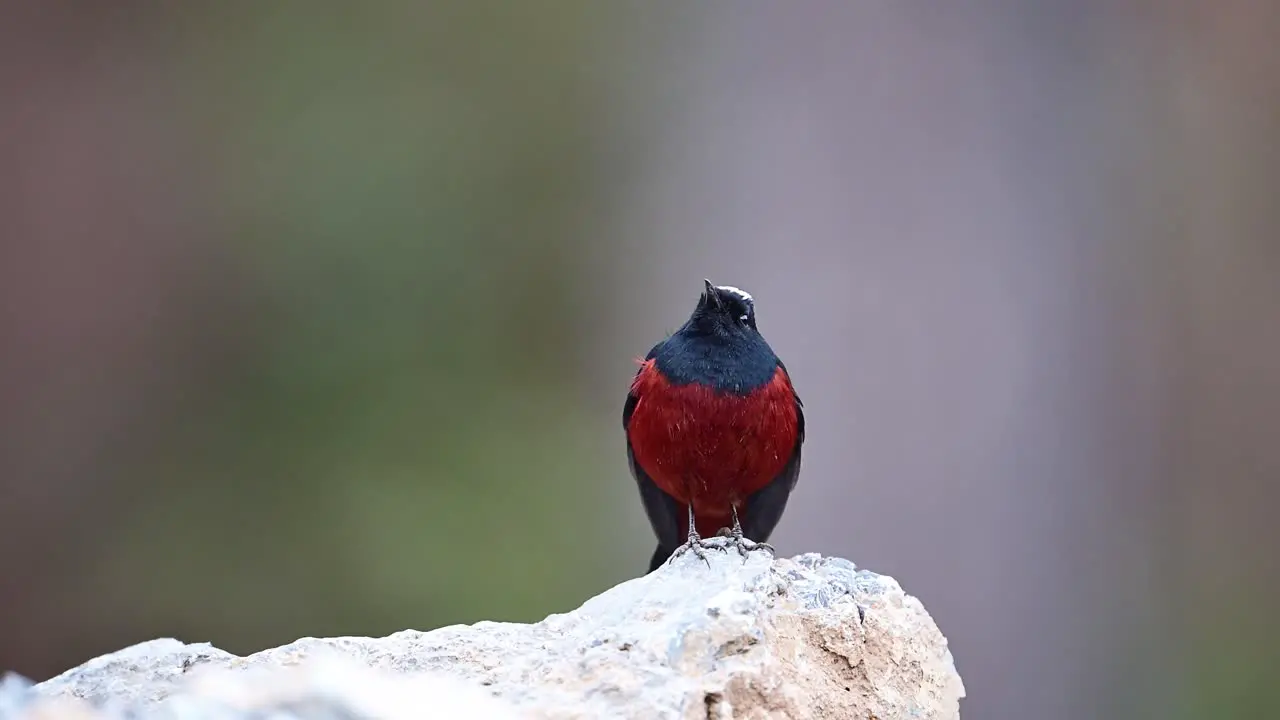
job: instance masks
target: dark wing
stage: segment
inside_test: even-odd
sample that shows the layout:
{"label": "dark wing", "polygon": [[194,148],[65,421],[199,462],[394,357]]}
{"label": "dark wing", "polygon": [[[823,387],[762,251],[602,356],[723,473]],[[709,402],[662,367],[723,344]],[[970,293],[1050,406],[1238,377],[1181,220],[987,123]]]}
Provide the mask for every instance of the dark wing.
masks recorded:
{"label": "dark wing", "polygon": [[659,542],[650,560],[649,573],[656,569],[671,556],[684,539],[680,526],[680,519],[684,514],[684,508],[671,496],[662,491],[635,461],[629,440],[628,443],[628,462],[639,489],[643,505],[652,528]]}
{"label": "dark wing", "polygon": [[[792,492],[797,482],[801,465],[802,448],[805,432],[805,421],[802,401],[792,388],[797,414],[797,436],[792,454],[787,463],[775,478],[768,484],[747,498],[742,525],[744,536],[757,542],[767,542],[780,520]],[[790,385],[790,376],[780,359],[778,365],[787,374]]]}
{"label": "dark wing", "polygon": [[[650,573],[664,562],[683,541],[680,521],[685,509],[672,497],[661,490],[636,461],[628,432],[630,420],[641,398],[629,392],[625,401],[622,416],[629,469],[637,484],[645,511],[654,533],[658,540],[658,546],[651,560]],[[661,343],[650,350],[645,360],[653,359]]]}

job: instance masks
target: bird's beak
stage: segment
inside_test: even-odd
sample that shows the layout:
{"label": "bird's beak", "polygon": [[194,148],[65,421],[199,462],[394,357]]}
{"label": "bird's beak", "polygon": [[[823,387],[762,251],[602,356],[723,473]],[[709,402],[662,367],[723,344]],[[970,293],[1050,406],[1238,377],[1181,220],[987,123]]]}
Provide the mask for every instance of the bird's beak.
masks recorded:
{"label": "bird's beak", "polygon": [[716,288],[710,280],[704,278],[705,290],[706,297],[718,307],[721,307],[721,301],[718,293],[716,292]]}

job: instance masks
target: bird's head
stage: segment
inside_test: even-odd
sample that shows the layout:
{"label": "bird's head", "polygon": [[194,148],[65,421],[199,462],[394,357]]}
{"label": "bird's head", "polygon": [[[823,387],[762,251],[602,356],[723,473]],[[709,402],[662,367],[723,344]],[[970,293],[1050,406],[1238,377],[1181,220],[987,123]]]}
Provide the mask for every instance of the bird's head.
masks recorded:
{"label": "bird's head", "polygon": [[733,286],[716,286],[709,280],[704,280],[704,289],[686,326],[687,330],[697,334],[726,337],[758,335],[753,298],[749,293]]}

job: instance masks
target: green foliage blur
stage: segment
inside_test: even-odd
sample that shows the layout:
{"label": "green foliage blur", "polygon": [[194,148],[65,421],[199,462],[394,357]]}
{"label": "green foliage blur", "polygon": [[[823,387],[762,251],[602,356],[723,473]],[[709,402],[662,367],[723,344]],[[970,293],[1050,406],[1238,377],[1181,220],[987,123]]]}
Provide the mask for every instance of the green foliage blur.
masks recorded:
{"label": "green foliage blur", "polygon": [[201,387],[186,387],[166,432],[148,454],[119,525],[93,562],[85,612],[108,615],[126,643],[131,625],[248,652],[304,635],[381,633],[483,619],[531,620],[572,605],[628,574],[604,569],[620,556],[641,568],[644,536],[604,541],[624,504],[602,501],[633,491],[618,456],[618,428],[586,413],[569,382],[575,371],[575,262],[588,242],[580,208],[592,195],[588,115],[592,27],[603,8],[589,3],[545,5],[391,3],[343,5],[292,13],[275,4],[229,5],[186,13],[177,75],[197,81],[176,96],[185,125],[208,138],[209,232],[218,237],[215,280],[194,288],[187,349],[206,367]]}

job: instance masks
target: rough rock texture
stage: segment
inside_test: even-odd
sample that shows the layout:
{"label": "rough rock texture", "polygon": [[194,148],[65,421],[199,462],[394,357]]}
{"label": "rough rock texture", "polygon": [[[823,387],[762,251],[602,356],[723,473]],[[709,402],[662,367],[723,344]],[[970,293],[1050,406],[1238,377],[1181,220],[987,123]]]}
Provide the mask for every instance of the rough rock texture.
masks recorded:
{"label": "rough rock texture", "polygon": [[766,553],[753,553],[745,564],[737,552],[710,552],[710,567],[689,553],[653,574],[614,587],[574,610],[530,625],[486,622],[425,632],[407,630],[382,638],[308,638],[241,658],[207,645],[159,639],[104,656],[31,688],[12,676],[0,688],[0,718],[204,718],[617,718],[656,719],[761,718],[955,719],[964,690],[944,638],[919,601],[905,593],[894,579],[857,569],[849,561],[810,554],[772,561]]}

